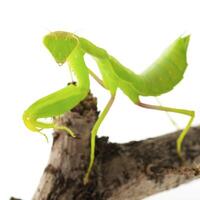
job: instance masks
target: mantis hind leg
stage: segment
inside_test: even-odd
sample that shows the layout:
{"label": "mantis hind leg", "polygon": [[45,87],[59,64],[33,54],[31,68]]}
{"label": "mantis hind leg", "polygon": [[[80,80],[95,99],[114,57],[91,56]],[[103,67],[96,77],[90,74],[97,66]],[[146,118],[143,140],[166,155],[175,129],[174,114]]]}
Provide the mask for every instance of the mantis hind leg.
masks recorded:
{"label": "mantis hind leg", "polygon": [[[174,127],[178,130],[180,130],[180,128],[178,124],[176,122],[171,116],[168,111],[167,113],[166,111],[166,114],[169,120]],[[155,97],[156,100],[159,106],[162,106],[162,104],[158,97]]]}
{"label": "mantis hind leg", "polygon": [[91,134],[91,142],[90,157],[90,161],[86,174],[84,178],[84,185],[88,183],[89,179],[89,176],[94,162],[95,154],[95,140],[98,129],[100,125],[104,119],[111,107],[114,101],[115,95],[112,95],[106,106],[103,111],[100,115],[93,128]]}
{"label": "mantis hind leg", "polygon": [[137,104],[137,105],[145,108],[150,109],[165,111],[170,112],[178,113],[190,116],[190,120],[188,122],[186,126],[181,133],[177,140],[176,146],[177,150],[177,152],[180,158],[182,158],[181,151],[182,143],[189,129],[190,128],[195,115],[195,112],[193,111],[182,109],[171,108],[162,106],[160,106],[145,104],[140,102],[138,103]]}

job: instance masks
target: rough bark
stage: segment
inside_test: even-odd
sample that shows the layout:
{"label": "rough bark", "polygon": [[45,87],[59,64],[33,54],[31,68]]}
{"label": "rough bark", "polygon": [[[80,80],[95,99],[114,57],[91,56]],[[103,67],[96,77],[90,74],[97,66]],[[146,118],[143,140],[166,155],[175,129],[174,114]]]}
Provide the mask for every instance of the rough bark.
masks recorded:
{"label": "rough bark", "polygon": [[86,99],[70,112],[69,112],[55,121],[59,124],[66,125],[70,128],[77,134],[77,138],[72,138],[63,132],[55,132],[53,135],[54,139],[48,164],[42,176],[37,190],[34,195],[33,200],[139,200],[150,195],[175,187],[199,177],[200,175],[200,128],[191,128],[183,144],[184,160],[179,159],[176,152],[176,140],[180,132],[177,132],[162,136],[141,141],[134,141],[123,144],[119,144],[108,142],[108,138],[104,137],[96,139],[96,153],[95,162],[91,175],[89,185],[83,186],[83,179],[89,162],[90,144],[90,132],[98,116],[96,104],[96,99],[89,95]]}

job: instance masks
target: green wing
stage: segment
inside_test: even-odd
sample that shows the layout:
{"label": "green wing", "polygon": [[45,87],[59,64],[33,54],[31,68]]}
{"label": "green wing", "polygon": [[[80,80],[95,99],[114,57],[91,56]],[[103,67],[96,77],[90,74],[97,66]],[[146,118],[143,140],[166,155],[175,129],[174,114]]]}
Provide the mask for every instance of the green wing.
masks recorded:
{"label": "green wing", "polygon": [[144,90],[142,92],[141,90],[141,95],[146,96],[156,96],[169,91],[178,83],[182,80],[184,72],[185,72],[187,65],[187,59],[186,57],[187,49],[189,42],[190,36],[185,36],[187,37],[180,37],[171,44],[154,63],[146,70],[141,74],[140,73],[140,78],[142,78],[145,84]]}

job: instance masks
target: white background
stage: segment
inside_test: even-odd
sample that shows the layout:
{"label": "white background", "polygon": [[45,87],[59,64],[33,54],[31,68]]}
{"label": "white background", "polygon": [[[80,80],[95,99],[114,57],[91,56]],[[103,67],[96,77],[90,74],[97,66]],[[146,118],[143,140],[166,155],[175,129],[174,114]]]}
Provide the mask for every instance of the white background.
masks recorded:
{"label": "white background", "polygon": [[[195,110],[197,114],[194,122],[196,126],[200,121],[200,94],[199,89],[200,47],[200,7],[196,0],[169,0],[165,1],[155,0],[142,0],[138,1],[130,0],[102,0],[98,1],[92,0],[75,0],[71,1],[65,0],[16,0],[0,1],[0,89],[1,93],[0,108],[1,113],[0,120],[1,124],[0,155],[0,199],[6,200],[12,195],[26,200],[30,200],[35,190],[48,159],[51,143],[47,144],[39,134],[35,134],[26,129],[21,119],[23,111],[33,102],[37,99],[61,88],[70,80],[68,68],[58,66],[42,44],[42,37],[50,31],[60,30],[72,32],[87,38],[99,46],[103,47],[125,65],[136,72],[140,72],[150,65],[153,61],[169,43],[182,34],[192,34],[188,54],[188,60],[189,64],[183,81],[172,91],[160,97],[164,105]],[[164,113],[142,109],[131,103],[128,98],[118,91],[116,100],[110,112],[100,128],[99,135],[109,135],[111,142],[125,142],[153,137],[175,130]],[[195,181],[178,188],[147,198],[149,200],[188,200],[199,200],[200,181]],[[100,111],[108,100],[109,94],[91,79],[92,92],[98,97],[98,104]],[[180,126],[184,127],[189,117],[177,115],[172,115]],[[89,57],[86,62],[97,72],[97,69]],[[143,98],[146,103],[156,103],[153,98]],[[47,131],[50,139],[52,131]]]}

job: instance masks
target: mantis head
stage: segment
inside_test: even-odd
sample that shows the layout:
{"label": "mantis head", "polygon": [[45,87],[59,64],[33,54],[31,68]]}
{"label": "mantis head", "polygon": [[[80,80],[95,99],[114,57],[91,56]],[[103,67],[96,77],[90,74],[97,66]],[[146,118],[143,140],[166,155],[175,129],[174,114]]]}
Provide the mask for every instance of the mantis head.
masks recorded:
{"label": "mantis head", "polygon": [[79,41],[77,36],[73,34],[68,32],[56,31],[57,32],[52,32],[45,36],[43,40],[43,42],[44,44],[51,53],[54,58],[59,65],[61,65],[65,63],[68,57],[73,50],[77,45]]}

